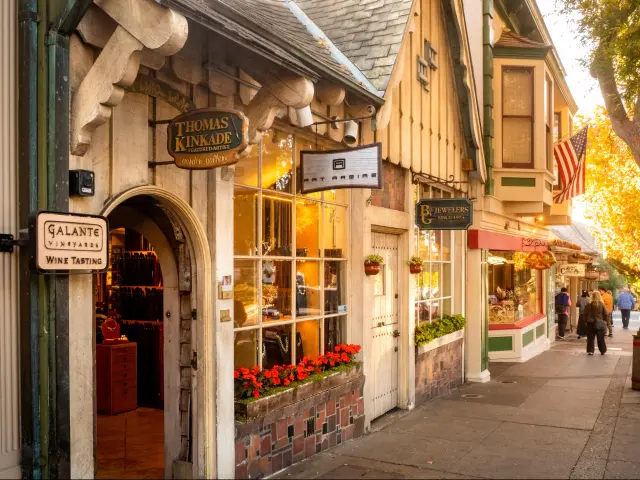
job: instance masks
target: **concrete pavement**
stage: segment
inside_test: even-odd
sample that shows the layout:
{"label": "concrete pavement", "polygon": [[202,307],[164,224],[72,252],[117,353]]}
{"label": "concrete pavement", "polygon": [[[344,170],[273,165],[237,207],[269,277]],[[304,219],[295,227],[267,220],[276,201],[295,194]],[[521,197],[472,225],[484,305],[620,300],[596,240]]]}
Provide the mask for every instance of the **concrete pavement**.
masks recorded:
{"label": "concrete pavement", "polygon": [[555,343],[551,350],[523,364],[490,364],[491,382],[484,384],[468,384],[449,396],[431,402],[410,412],[398,411],[373,422],[372,433],[323,453],[277,474],[275,478],[607,478],[640,478],[640,392],[632,391],[630,386],[632,334],[640,325],[640,315],[634,311],[629,331],[622,330],[619,312],[614,320],[614,337],[606,339],[609,350],[606,355],[586,356],[586,339],[577,340],[573,334],[568,341]]}

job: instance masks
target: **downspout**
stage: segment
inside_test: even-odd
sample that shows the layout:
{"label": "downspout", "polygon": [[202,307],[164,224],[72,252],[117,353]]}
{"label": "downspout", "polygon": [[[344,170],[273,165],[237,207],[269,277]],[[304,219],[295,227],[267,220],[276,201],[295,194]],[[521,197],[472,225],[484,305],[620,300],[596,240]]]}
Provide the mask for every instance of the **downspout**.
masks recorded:
{"label": "downspout", "polygon": [[[19,34],[18,51],[18,138],[19,216],[20,231],[25,232],[28,228],[30,215],[38,210],[38,154],[37,137],[38,129],[37,96],[38,91],[37,72],[38,21],[37,0],[19,0],[18,27]],[[33,478],[37,480],[42,479],[41,462],[39,364],[39,278],[30,274],[29,251],[22,247],[19,251],[20,257],[20,330],[21,386],[21,461],[23,478]]]}
{"label": "downspout", "polygon": [[483,0],[482,20],[483,24],[483,96],[484,100],[483,104],[484,126],[484,154],[487,170],[487,179],[485,185],[485,195],[493,195],[494,189],[493,169],[494,165],[494,150],[493,146],[494,130],[493,107],[493,48],[492,39],[493,17],[494,13],[493,0]]}

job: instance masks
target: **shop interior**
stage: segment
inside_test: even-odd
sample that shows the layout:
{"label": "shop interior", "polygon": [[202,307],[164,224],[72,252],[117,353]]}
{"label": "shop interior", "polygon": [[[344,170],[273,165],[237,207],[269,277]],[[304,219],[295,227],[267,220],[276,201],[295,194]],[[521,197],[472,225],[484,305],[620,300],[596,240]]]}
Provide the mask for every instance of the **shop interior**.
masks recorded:
{"label": "shop interior", "polygon": [[163,281],[159,263],[152,245],[141,234],[129,229],[122,228],[111,231],[109,246],[109,266],[106,273],[95,275],[96,348],[97,459],[97,478],[164,478],[164,448]]}

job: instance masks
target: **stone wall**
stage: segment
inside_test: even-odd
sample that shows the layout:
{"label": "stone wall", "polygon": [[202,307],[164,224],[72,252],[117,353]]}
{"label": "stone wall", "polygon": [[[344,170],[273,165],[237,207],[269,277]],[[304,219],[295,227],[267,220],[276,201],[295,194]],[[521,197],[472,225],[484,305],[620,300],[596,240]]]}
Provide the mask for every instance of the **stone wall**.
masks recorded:
{"label": "stone wall", "polygon": [[[236,421],[235,448],[236,478],[258,478],[269,475],[322,451],[363,435],[365,422],[363,391],[365,377],[358,368],[357,374],[345,375],[343,383],[337,386],[334,378],[329,389],[317,392],[318,388],[313,388],[317,393],[309,396],[302,393],[294,396],[302,400],[272,408],[262,415],[244,422]],[[273,401],[268,396],[264,401],[270,400],[268,404],[273,405]]]}
{"label": "stone wall", "polygon": [[[462,358],[463,348],[463,338],[458,338],[453,341],[430,349],[425,349],[428,345],[416,348],[415,367],[415,388],[416,392],[415,403],[417,407],[426,402],[449,393],[463,384]],[[457,332],[449,335],[456,335]]]}

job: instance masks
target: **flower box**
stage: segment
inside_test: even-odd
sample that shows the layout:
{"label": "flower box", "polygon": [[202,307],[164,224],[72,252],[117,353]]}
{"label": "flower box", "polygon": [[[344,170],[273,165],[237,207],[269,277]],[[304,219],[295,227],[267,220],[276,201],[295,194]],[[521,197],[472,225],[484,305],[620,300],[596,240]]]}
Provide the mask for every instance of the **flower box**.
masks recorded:
{"label": "flower box", "polygon": [[270,412],[304,400],[324,391],[330,390],[352,381],[362,375],[362,364],[355,362],[349,365],[344,365],[337,368],[335,372],[329,371],[320,374],[312,375],[300,383],[281,391],[255,399],[235,401],[235,411],[236,417],[243,417],[248,420],[254,418],[263,416]]}

